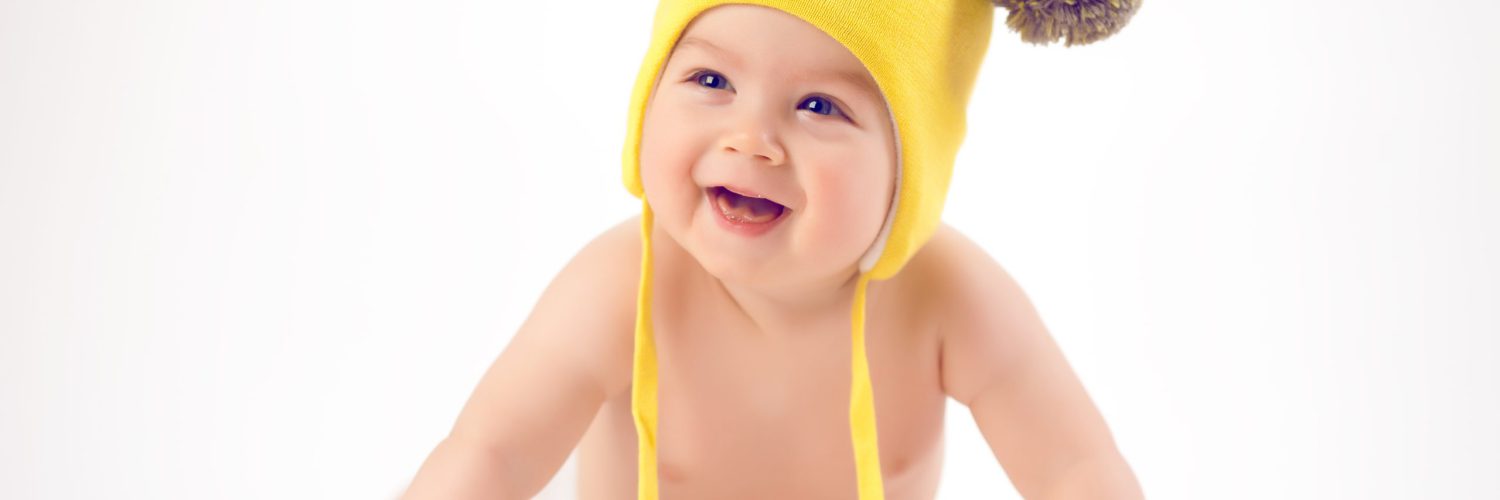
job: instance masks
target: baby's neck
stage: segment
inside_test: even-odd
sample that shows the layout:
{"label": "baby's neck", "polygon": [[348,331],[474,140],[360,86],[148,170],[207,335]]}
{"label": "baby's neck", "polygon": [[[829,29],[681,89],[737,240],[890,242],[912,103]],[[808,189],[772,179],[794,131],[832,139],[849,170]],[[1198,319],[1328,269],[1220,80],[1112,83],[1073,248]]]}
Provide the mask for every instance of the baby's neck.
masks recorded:
{"label": "baby's neck", "polygon": [[[737,315],[751,324],[758,335],[773,337],[804,336],[813,332],[848,331],[855,289],[859,276],[857,266],[852,263],[843,272],[835,273],[823,279],[778,286],[722,280],[708,271],[660,226],[655,226],[652,239],[659,245],[653,250],[664,260],[690,263],[685,270],[697,285],[718,292],[713,294],[715,313]],[[868,298],[871,304],[878,296],[881,282],[871,281],[868,285]]]}
{"label": "baby's neck", "polygon": [[712,276],[708,277],[719,287],[731,308],[742,314],[756,326],[758,333],[770,336],[797,336],[817,331],[827,331],[826,324],[848,324],[858,277],[856,272],[847,277],[837,276],[823,282],[804,284],[793,289],[766,290],[721,280]]}

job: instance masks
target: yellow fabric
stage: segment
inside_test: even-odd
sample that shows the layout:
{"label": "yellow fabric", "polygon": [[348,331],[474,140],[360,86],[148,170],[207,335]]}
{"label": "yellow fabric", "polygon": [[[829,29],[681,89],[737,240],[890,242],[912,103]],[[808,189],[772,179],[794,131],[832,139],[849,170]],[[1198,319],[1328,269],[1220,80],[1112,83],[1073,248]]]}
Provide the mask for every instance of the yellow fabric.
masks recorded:
{"label": "yellow fabric", "polygon": [[657,435],[658,407],[657,400],[658,378],[651,312],[651,296],[653,269],[652,248],[653,214],[648,203],[642,198],[641,236],[643,247],[636,317],[632,385],[632,411],[637,432],[638,446],[638,499],[658,499],[657,474]]}
{"label": "yellow fabric", "polygon": [[852,381],[850,401],[850,425],[856,463],[856,476],[859,499],[884,499],[884,491],[880,465],[873,393],[865,347],[864,327],[866,295],[870,274],[864,272],[857,282],[852,314]]}
{"label": "yellow fabric", "polygon": [[643,117],[650,94],[671,51],[687,24],[704,10],[722,4],[752,4],[775,8],[803,19],[837,40],[862,62],[882,91],[895,125],[899,161],[894,212],[884,228],[885,242],[872,266],[861,266],[851,317],[851,365],[850,426],[860,500],[884,499],[877,438],[873,393],[864,343],[865,298],[869,281],[892,278],[935,232],[946,196],[954,159],[966,132],[965,109],[989,40],[995,6],[988,0],[765,0],[756,1],[662,0],[656,12],[650,44],[636,80],[628,112],[629,120],[623,159],[623,181],[630,194],[642,199],[643,256],[637,308],[632,406],[638,437],[638,495],[641,500],[658,500],[658,407],[656,355],[651,317],[651,242],[653,215],[641,182],[639,159]]}

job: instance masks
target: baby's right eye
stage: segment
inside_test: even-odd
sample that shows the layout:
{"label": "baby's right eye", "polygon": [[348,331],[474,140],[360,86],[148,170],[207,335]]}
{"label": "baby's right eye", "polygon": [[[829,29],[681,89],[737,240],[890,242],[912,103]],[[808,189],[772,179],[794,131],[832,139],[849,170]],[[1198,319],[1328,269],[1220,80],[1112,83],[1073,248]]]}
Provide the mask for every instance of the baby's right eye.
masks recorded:
{"label": "baby's right eye", "polygon": [[722,76],[717,73],[712,71],[705,70],[694,73],[692,78],[697,84],[711,88],[720,89],[718,85],[723,84],[727,85],[727,81]]}

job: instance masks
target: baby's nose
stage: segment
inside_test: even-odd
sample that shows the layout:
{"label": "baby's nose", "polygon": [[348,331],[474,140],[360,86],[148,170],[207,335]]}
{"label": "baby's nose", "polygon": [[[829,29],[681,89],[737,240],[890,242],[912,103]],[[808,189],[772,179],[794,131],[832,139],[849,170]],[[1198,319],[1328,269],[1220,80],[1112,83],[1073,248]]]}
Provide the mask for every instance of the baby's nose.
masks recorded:
{"label": "baby's nose", "polygon": [[722,141],[723,149],[728,152],[757,156],[766,160],[770,165],[781,165],[785,160],[785,153],[774,133],[768,129],[762,127],[758,128],[739,128],[726,133]]}

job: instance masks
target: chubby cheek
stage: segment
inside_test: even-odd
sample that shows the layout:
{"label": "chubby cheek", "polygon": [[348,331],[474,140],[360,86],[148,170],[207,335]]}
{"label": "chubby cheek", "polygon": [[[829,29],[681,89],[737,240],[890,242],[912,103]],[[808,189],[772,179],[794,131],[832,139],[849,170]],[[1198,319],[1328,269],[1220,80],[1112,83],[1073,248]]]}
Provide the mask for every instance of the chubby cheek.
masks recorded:
{"label": "chubby cheek", "polygon": [[805,250],[817,253],[827,266],[845,266],[856,262],[875,240],[886,217],[894,182],[894,169],[890,159],[872,155],[849,154],[823,159],[818,168],[809,168],[801,180],[809,205],[801,229]]}
{"label": "chubby cheek", "polygon": [[692,166],[696,163],[695,152],[701,150],[692,144],[692,135],[683,130],[674,130],[674,123],[686,123],[680,120],[654,115],[648,110],[643,125],[640,163],[642,182],[646,197],[663,228],[677,234],[688,225],[693,210],[702,195],[692,177]]}

